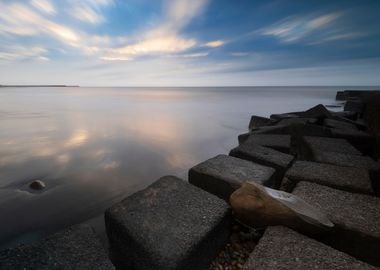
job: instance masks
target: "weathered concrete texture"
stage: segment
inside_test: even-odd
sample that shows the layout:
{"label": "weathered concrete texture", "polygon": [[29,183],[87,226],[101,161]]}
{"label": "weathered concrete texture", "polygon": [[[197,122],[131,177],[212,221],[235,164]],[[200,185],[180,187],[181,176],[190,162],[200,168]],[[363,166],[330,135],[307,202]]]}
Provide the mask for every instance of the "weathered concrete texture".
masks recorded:
{"label": "weathered concrete texture", "polygon": [[317,123],[317,119],[315,118],[303,118],[299,117],[297,118],[291,118],[283,119],[278,122],[277,121],[277,125],[283,125],[300,124],[315,124]]}
{"label": "weathered concrete texture", "polygon": [[305,111],[300,114],[301,117],[314,118],[322,119],[331,117],[331,113],[330,112],[326,107],[321,104],[319,104]]}
{"label": "weathered concrete texture", "polygon": [[245,264],[243,269],[248,270],[272,270],[284,269],[282,270],[297,269],[301,270],[310,269],[328,269],[332,270],[351,269],[377,269],[377,268],[356,259],[344,253],[323,244],[313,239],[307,237],[285,227],[268,227],[263,236]]}
{"label": "weathered concrete texture", "polygon": [[113,206],[106,211],[105,218],[107,232],[110,242],[112,252],[117,266],[121,269],[154,269],[158,270],[183,269],[208,269],[209,265],[226,243],[229,237],[230,209],[226,202],[174,176],[167,176],[161,178],[149,187],[132,195],[121,202]]}
{"label": "weathered concrete texture", "polygon": [[108,258],[100,242],[91,228],[83,225],[78,225],[53,235],[46,239],[31,245],[24,245],[6,250],[0,251],[0,269],[44,269],[48,270],[55,269],[86,269],[91,270],[100,269],[104,270],[115,269]]}
{"label": "weathered concrete texture", "polygon": [[380,166],[379,162],[374,161],[373,159],[367,156],[363,156],[346,154],[333,152],[314,151],[313,161],[335,165],[340,166],[360,168],[364,168],[370,171],[370,173],[380,171]]}
{"label": "weathered concrete texture", "polygon": [[296,123],[295,124],[285,125],[278,125],[267,127],[263,127],[256,130],[251,133],[254,134],[287,134],[291,135],[297,140],[304,136],[314,136],[327,137],[331,136],[331,132],[330,129],[322,126],[310,124],[306,124]]}
{"label": "weathered concrete texture", "polygon": [[362,131],[350,129],[331,129],[331,136],[337,138],[342,138],[347,140],[348,141],[363,153],[367,154],[372,152],[371,151],[373,150],[374,142],[374,137],[367,133]]}
{"label": "weathered concrete texture", "polygon": [[253,181],[266,186],[273,187],[275,184],[275,170],[272,168],[264,166],[248,161],[225,155],[219,155],[195,166],[189,170],[189,176],[188,178],[190,183],[223,199],[228,200],[231,194],[237,189],[246,181]]}
{"label": "weathered concrete texture", "polygon": [[343,139],[330,138],[305,136],[304,138],[303,136],[303,147],[307,148],[307,151],[312,153],[313,156],[316,151],[330,152],[347,154],[354,155],[362,155],[360,151],[358,150],[347,141]]}
{"label": "weathered concrete texture", "polygon": [[338,249],[348,253],[362,260],[376,265],[380,265],[380,238],[380,198],[373,196],[347,192],[316,184],[307,182],[299,182],[292,193],[300,197],[318,209],[325,212],[331,221],[336,224],[336,231],[323,241]]}
{"label": "weathered concrete texture", "polygon": [[344,110],[347,111],[351,111],[356,112],[360,114],[364,112],[365,107],[365,103],[359,100],[349,100],[345,103]]}
{"label": "weathered concrete texture", "polygon": [[249,130],[252,130],[263,126],[267,126],[273,124],[274,122],[270,119],[265,117],[257,116],[253,115],[250,120],[249,126]]}
{"label": "weathered concrete texture", "polygon": [[252,135],[251,132],[246,132],[248,133],[239,134],[238,137],[238,143],[240,144],[245,142],[249,137],[250,136]]}
{"label": "weathered concrete texture", "polygon": [[291,150],[291,136],[289,135],[267,134],[252,134],[246,141],[247,143],[251,143],[271,148],[281,152],[289,154]]}
{"label": "weathered concrete texture", "polygon": [[284,174],[286,169],[290,166],[294,158],[294,156],[280,152],[270,148],[261,146],[247,140],[247,141],[235,148],[230,151],[229,155],[235,157],[251,161],[262,165],[271,167],[276,170],[274,187],[279,187],[282,178]]}
{"label": "weathered concrete texture", "polygon": [[345,119],[353,120],[353,121],[357,120],[357,114],[356,112],[346,111],[343,111],[339,112],[331,112],[332,116],[334,117],[347,118]]}
{"label": "weathered concrete texture", "polygon": [[279,121],[285,119],[294,118],[298,118],[300,112],[289,112],[291,113],[275,114],[270,115],[270,119],[274,121]]}
{"label": "weathered concrete texture", "polygon": [[361,193],[373,194],[373,191],[369,175],[368,170],[360,168],[353,168],[337,166],[327,164],[304,161],[296,161],[286,173],[282,186],[285,191],[291,192],[297,183],[302,181],[313,182],[319,184],[324,185],[343,190]]}
{"label": "weathered concrete texture", "polygon": [[323,123],[326,126],[330,128],[344,129],[348,129],[357,130],[357,129],[356,125],[350,123],[345,121],[341,121],[332,119],[325,119]]}

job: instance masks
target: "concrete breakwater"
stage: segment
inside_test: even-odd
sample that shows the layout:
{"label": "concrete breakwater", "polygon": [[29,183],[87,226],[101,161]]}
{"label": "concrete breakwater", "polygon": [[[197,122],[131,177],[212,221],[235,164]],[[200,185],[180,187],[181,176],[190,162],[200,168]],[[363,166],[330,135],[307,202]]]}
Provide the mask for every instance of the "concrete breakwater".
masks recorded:
{"label": "concrete breakwater", "polygon": [[[290,269],[377,269],[380,265],[380,202],[379,194],[380,164],[377,160],[378,155],[379,113],[378,92],[366,91],[345,91],[337,93],[337,100],[345,100],[345,110],[341,112],[330,112],[322,104],[305,111],[272,115],[268,118],[252,115],[248,132],[239,136],[239,144],[226,155],[222,154],[205,161],[190,169],[188,182],[172,176],[164,176],[148,187],[126,198],[106,211],[105,220],[109,242],[109,254],[103,249],[90,227],[75,226],[32,245],[0,251],[0,269],[113,269],[116,265],[116,269],[209,269],[211,264],[214,269]],[[335,230],[325,235],[317,236],[304,234],[281,226],[269,226],[245,262],[222,264],[212,263],[229,241],[234,220],[228,201],[229,196],[246,181],[253,181],[262,185],[291,192],[325,213],[335,225]]]}

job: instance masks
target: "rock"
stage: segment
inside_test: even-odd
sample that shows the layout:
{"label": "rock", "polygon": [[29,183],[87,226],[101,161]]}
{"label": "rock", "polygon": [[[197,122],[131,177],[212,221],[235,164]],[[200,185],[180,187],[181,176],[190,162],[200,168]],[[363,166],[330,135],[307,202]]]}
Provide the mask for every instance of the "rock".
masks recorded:
{"label": "rock", "polygon": [[291,118],[283,119],[277,122],[276,125],[284,125],[301,124],[315,124],[317,123],[317,119],[315,118],[303,118],[300,117],[296,118]]}
{"label": "rock", "polygon": [[309,232],[315,234],[331,230],[334,226],[322,212],[315,209],[301,199],[289,193],[284,192],[264,187],[258,184],[246,182],[230,196],[230,203],[236,218],[247,225],[257,228],[276,225],[282,225],[299,230]]}
{"label": "rock", "polygon": [[357,120],[357,114],[356,112],[346,111],[342,111],[338,112],[331,112],[331,114],[333,117],[334,118],[336,117],[348,119],[353,121]]}
{"label": "rock", "polygon": [[343,139],[320,137],[310,136],[306,136],[302,138],[301,142],[298,146],[298,155],[300,159],[307,160],[313,160],[316,152],[320,152],[339,153],[354,155],[358,155],[358,156],[362,155],[361,152],[351,145],[350,143]]}
{"label": "rock", "polygon": [[371,181],[369,175],[368,170],[361,168],[355,168],[343,167],[320,163],[304,161],[296,161],[286,173],[282,185],[285,191],[291,192],[298,182],[304,181],[311,182],[343,190],[360,193],[373,194],[373,190],[371,185]]}
{"label": "rock", "polygon": [[265,117],[257,116],[253,115],[251,118],[249,125],[249,130],[251,130],[264,126],[272,125],[273,123],[274,122],[270,119]]}
{"label": "rock", "polygon": [[225,200],[228,200],[231,194],[240,187],[243,182],[248,181],[255,181],[263,185],[271,187],[275,185],[275,170],[272,168],[264,166],[248,161],[225,155],[219,155],[197,165],[190,169],[188,178],[190,183]]}
{"label": "rock", "polygon": [[323,123],[326,126],[330,128],[343,129],[348,129],[357,130],[357,129],[356,125],[344,121],[340,121],[332,119],[325,119]]}
{"label": "rock", "polygon": [[339,101],[343,101],[347,99],[346,93],[343,91],[338,91],[336,94],[336,100]]}
{"label": "rock", "polygon": [[245,142],[255,144],[266,147],[288,154],[291,152],[291,136],[289,135],[267,134],[254,134],[245,140]]}
{"label": "rock", "polygon": [[375,270],[377,268],[367,264],[352,257],[347,254],[343,253],[313,239],[298,233],[288,228],[278,226],[276,227],[268,227],[263,236],[242,269],[249,270],[267,270],[290,269],[294,270],[317,269],[327,269],[332,270],[353,269],[371,269]]}
{"label": "rock", "polygon": [[299,112],[296,112],[292,113],[288,113],[278,114],[274,114],[270,115],[270,119],[275,122],[285,119],[292,118],[298,118],[299,116]]}
{"label": "rock", "polygon": [[380,198],[373,196],[347,192],[312,183],[304,182],[299,182],[293,193],[318,209],[325,212],[329,218],[336,226],[334,233],[330,235],[326,239],[322,239],[325,243],[337,249],[350,254],[362,260],[378,266],[380,265],[380,231]]}
{"label": "rock", "polygon": [[251,134],[251,132],[247,132],[249,133],[245,133],[238,135],[238,142],[239,144],[243,143],[248,139]]}
{"label": "rock", "polygon": [[145,189],[130,196],[108,209],[105,214],[106,229],[115,263],[119,269],[153,269],[157,270],[184,269],[207,269],[213,260],[228,241],[231,220],[229,207],[226,202],[174,176],[164,176]]}
{"label": "rock", "polygon": [[292,139],[295,139],[297,142],[301,137],[306,136],[314,136],[327,137],[331,136],[331,132],[330,129],[322,126],[310,124],[304,124],[296,123],[298,124],[282,125],[278,125],[267,127],[263,127],[251,132],[251,134],[287,134],[292,135]]}
{"label": "rock", "polygon": [[325,108],[326,107],[321,104],[318,105],[313,107],[305,111],[300,113],[300,115],[301,117],[312,118],[322,119],[331,117],[331,114],[329,110]]}
{"label": "rock", "polygon": [[114,268],[107,256],[100,242],[91,228],[87,226],[78,225],[53,235],[48,238],[36,243],[29,245],[22,245],[18,247],[0,251],[0,269],[37,269],[41,270],[62,269],[82,269],[95,270],[100,269],[109,270]]}
{"label": "rock", "polygon": [[29,185],[30,188],[34,190],[41,190],[45,188],[46,187],[45,183],[40,180],[36,180],[32,181]]}
{"label": "rock", "polygon": [[360,115],[364,112],[365,106],[364,102],[363,102],[359,100],[349,100],[345,103],[344,110],[347,111],[352,111],[358,113]]}
{"label": "rock", "polygon": [[351,129],[331,129],[331,136],[335,138],[340,138],[345,139],[348,141],[363,153],[366,154],[372,154],[372,152],[375,140],[374,137],[365,132]]}
{"label": "rock", "polygon": [[249,139],[230,151],[229,155],[235,157],[243,159],[274,168],[276,170],[274,187],[279,187],[282,178],[286,170],[290,165],[294,158],[294,156],[280,152],[270,148],[261,146],[254,143]]}

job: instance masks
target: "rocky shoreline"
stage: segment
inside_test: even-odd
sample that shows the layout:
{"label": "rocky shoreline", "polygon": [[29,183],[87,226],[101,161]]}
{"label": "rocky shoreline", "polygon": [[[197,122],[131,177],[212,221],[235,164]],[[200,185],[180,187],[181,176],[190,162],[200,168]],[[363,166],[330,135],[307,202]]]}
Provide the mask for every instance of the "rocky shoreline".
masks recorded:
{"label": "rocky shoreline", "polygon": [[[109,252],[103,250],[96,236],[90,227],[77,225],[34,244],[0,251],[0,269],[209,269],[309,269],[313,268],[328,269],[380,269],[380,171],[379,155],[380,121],[380,91],[353,91],[337,92],[336,100],[345,102],[343,112],[332,112],[322,105],[318,105],[305,111],[271,115],[270,117],[252,116],[247,133],[238,136],[239,145],[230,151],[229,155],[219,155],[190,168],[188,182],[172,176],[162,177],[147,188],[132,195],[108,209],[105,214],[105,221],[109,243]],[[230,195],[246,181],[251,181],[263,186],[286,191],[296,195],[317,209],[325,213],[335,225],[334,231],[318,235],[275,225],[252,228],[236,221],[229,205]]]}

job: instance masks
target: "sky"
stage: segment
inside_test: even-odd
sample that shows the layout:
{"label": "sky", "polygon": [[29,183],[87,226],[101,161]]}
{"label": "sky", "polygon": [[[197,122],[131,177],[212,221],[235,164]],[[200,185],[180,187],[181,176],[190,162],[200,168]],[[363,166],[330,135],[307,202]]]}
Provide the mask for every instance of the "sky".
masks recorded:
{"label": "sky", "polygon": [[0,84],[66,84],[86,86],[250,86],[273,85],[380,85],[380,1],[358,0],[335,1],[293,0],[111,0],[0,0]]}

